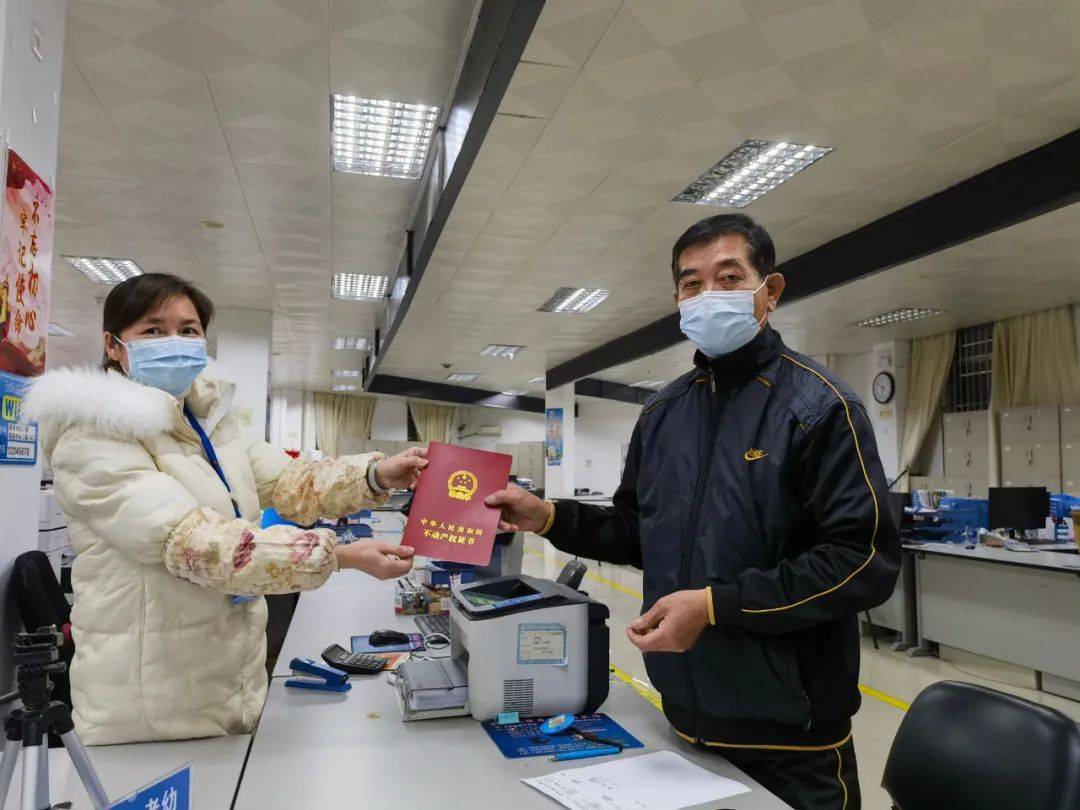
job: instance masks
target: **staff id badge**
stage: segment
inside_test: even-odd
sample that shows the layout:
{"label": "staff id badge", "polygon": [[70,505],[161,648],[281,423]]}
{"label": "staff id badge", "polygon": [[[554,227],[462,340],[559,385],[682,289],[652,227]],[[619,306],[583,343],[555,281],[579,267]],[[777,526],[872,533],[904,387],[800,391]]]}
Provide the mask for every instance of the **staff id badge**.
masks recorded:
{"label": "staff id badge", "polygon": [[568,665],[567,644],[567,633],[564,625],[555,623],[520,623],[518,627],[518,638],[517,661],[519,665],[539,665],[564,666]]}

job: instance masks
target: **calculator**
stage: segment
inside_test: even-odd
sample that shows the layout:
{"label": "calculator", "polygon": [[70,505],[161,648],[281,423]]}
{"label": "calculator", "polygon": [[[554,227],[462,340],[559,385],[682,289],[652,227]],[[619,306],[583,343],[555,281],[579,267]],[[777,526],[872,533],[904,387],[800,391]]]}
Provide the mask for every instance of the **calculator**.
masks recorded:
{"label": "calculator", "polygon": [[331,666],[349,674],[374,674],[380,671],[385,667],[387,660],[379,655],[364,653],[350,653],[338,644],[334,644],[327,647],[321,654],[322,659]]}

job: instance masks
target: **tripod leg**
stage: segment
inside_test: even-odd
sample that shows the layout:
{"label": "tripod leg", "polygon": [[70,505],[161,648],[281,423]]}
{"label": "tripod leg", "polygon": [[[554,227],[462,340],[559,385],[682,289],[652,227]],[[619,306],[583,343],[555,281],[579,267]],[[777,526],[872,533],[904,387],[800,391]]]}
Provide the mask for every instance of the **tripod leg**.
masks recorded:
{"label": "tripod leg", "polygon": [[45,797],[46,801],[43,807],[47,810],[51,807],[49,776],[49,764],[48,743],[46,739],[39,751],[37,775],[37,795],[40,801],[41,797]]}
{"label": "tripod leg", "polygon": [[[21,810],[48,810],[50,803],[47,790],[44,797],[40,796],[38,779],[40,770],[39,759],[42,754],[42,746],[38,744],[23,747],[22,797]],[[46,748],[44,755],[48,756]]]}
{"label": "tripod leg", "polygon": [[72,729],[59,735],[95,808],[102,810],[107,810],[110,803],[104,788],[94,769],[87,752],[74,730]]}
{"label": "tripod leg", "polygon": [[0,808],[4,808],[19,755],[20,740],[5,740],[2,757],[0,757]]}

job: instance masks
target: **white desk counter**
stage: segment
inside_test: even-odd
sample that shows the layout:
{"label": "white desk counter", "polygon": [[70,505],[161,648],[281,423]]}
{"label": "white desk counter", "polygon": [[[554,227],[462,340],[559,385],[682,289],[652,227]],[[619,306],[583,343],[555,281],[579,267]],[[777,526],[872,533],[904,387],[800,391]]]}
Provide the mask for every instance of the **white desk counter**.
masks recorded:
{"label": "white desk counter", "polygon": [[1043,549],[1035,552],[1018,552],[982,546],[967,550],[961,545],[929,543],[920,545],[905,543],[904,550],[914,556],[919,648],[924,649],[928,640],[1031,669],[1044,690],[1076,699],[1080,697],[1080,625],[1075,618],[1080,614],[1080,556]]}
{"label": "white desk counter", "polygon": [[[283,676],[274,678],[235,805],[238,810],[264,810],[271,807],[410,807],[550,809],[558,805],[523,783],[519,779],[604,760],[596,759],[581,763],[552,763],[545,758],[505,759],[477,722],[468,717],[403,723],[385,674],[370,677],[354,676],[352,691],[340,694],[285,689]],[[326,645],[336,642],[348,648],[350,636],[380,628],[415,629],[412,618],[393,615],[393,583],[379,583],[352,571],[334,576],[325,588],[302,595],[274,674],[287,675],[289,659],[297,655],[317,658]],[[699,752],[676,737],[659,711],[630,688],[615,680],[603,709],[643,742],[646,749],[623,753],[623,757],[665,749],[674,750],[696,764],[750,786],[752,792],[724,800],[719,807],[743,810],[788,807],[718,755]]]}
{"label": "white desk counter", "polygon": [[[116,801],[148,783],[190,762],[193,766],[192,784],[193,796],[192,807],[201,810],[223,810],[231,805],[252,735],[238,735],[197,740],[88,747],[89,756],[110,799]],[[90,810],[92,805],[70,760],[62,749],[50,749],[50,797],[53,804],[70,801],[74,810]],[[5,805],[5,810],[19,808],[22,758]]]}

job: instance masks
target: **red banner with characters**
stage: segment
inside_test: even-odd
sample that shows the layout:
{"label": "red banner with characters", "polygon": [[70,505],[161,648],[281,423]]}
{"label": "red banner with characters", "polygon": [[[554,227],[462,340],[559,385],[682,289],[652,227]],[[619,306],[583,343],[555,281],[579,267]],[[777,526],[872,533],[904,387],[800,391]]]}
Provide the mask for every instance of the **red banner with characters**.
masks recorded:
{"label": "red banner with characters", "polygon": [[14,151],[9,149],[5,195],[0,230],[0,371],[31,377],[42,374],[45,370],[54,215],[54,192]]}

